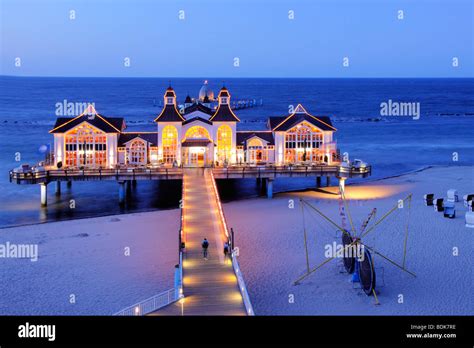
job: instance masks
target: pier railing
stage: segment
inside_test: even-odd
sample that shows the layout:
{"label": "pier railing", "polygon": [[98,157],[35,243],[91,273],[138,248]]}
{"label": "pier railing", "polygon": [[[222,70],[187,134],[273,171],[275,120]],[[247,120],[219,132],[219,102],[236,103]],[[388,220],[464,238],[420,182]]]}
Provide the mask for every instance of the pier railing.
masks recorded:
{"label": "pier railing", "polygon": [[[94,168],[74,169],[52,169],[21,171],[17,171],[13,170],[9,172],[10,181],[20,184],[26,184],[47,183],[51,181],[68,181],[73,180],[77,181],[110,180],[143,180],[182,179],[183,173],[183,169],[178,167],[174,168],[131,168],[109,169]],[[338,165],[304,165],[282,166],[264,165],[254,166],[250,165],[234,166],[226,167],[214,167],[212,170],[215,178],[220,179],[245,178],[265,178],[288,177],[315,176],[335,176],[348,178],[351,177],[365,177],[371,175],[371,166],[361,167],[362,168]]]}
{"label": "pier railing", "polygon": [[24,172],[9,171],[10,181],[30,183],[40,183],[58,180],[68,181],[69,180],[125,180],[148,179],[171,179],[175,178],[180,179],[183,172],[181,168],[137,168],[115,169],[87,168],[82,169],[61,169],[35,170]]}
{"label": "pier railing", "polygon": [[240,178],[265,178],[288,177],[315,176],[327,176],[350,177],[365,177],[371,174],[371,166],[357,168],[359,167],[349,167],[338,165],[316,165],[312,166],[298,165],[293,166],[240,166],[218,167],[213,169],[214,176],[219,179]]}

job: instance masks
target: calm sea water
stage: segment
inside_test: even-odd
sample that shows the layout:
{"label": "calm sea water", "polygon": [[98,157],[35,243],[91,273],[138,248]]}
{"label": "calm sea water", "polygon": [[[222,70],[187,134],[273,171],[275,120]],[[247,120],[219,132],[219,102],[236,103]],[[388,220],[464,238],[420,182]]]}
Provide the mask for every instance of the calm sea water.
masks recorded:
{"label": "calm sea water", "polygon": [[[289,105],[303,104],[310,113],[331,116],[337,130],[336,137],[341,152],[349,152],[351,158],[360,158],[373,165],[373,178],[395,175],[430,165],[474,164],[474,79],[224,79],[234,99],[254,98],[263,100],[263,106],[236,111],[241,120],[240,129],[264,129],[267,116],[282,116],[288,113]],[[52,143],[52,136],[48,133],[55,121],[56,102],[94,102],[99,113],[109,116],[121,116],[126,118],[129,130],[156,130],[153,120],[160,110],[159,104],[170,79],[140,78],[28,78],[0,77],[0,193],[0,227],[64,219],[177,207],[180,196],[180,182],[139,182],[126,207],[120,208],[117,201],[118,189],[115,182],[90,183],[74,183],[70,190],[64,186],[61,197],[55,197],[51,186],[48,208],[39,208],[39,187],[35,185],[15,185],[8,182],[8,170],[19,165],[15,160],[15,153],[21,153],[21,163],[36,163],[44,157],[37,149],[43,144]],[[421,117],[418,121],[407,117],[380,117],[380,103],[389,101],[419,102],[421,106]],[[258,189],[254,180],[238,180],[219,184],[224,201],[257,195]],[[204,79],[171,79],[179,100],[183,101],[187,93],[196,97]],[[275,191],[314,187],[314,179],[285,180],[281,178],[275,182]],[[222,84],[222,79],[210,79],[210,87],[217,93]],[[76,209],[69,209],[69,199],[76,199]],[[459,153],[459,162],[452,162],[453,151]]]}

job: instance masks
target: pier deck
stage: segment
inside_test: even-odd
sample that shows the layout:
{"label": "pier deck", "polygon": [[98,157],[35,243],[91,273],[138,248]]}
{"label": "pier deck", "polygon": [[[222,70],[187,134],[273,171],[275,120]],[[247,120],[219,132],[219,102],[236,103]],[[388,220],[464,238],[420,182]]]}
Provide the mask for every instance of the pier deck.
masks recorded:
{"label": "pier deck", "polygon": [[[187,169],[178,167],[176,168],[139,168],[117,169],[48,169],[39,171],[25,172],[27,173],[10,171],[9,175],[11,182],[19,184],[35,184],[48,183],[54,181],[89,181],[112,180],[116,181],[137,180],[174,180],[183,178],[183,171]],[[259,178],[298,177],[319,176],[354,177],[365,177],[371,175],[371,166],[363,168],[345,167],[338,165],[316,165],[312,166],[298,165],[296,166],[240,166],[218,167],[212,168],[215,178],[220,179]]]}
{"label": "pier deck", "polygon": [[[150,315],[246,315],[246,311],[233,268],[231,260],[224,258],[223,247],[225,239],[223,223],[219,216],[215,193],[212,185],[211,169],[206,168],[183,169],[184,190],[183,195],[183,228],[185,243],[185,250],[183,264],[183,283],[185,298],[182,302],[177,302],[152,313]],[[208,261],[203,258],[201,243],[205,237],[210,242]]]}
{"label": "pier deck", "polygon": [[215,179],[236,179],[255,178],[263,181],[269,198],[273,197],[273,181],[278,178],[316,177],[316,186],[320,186],[321,177],[325,176],[329,184],[331,176],[339,179],[340,187],[344,186],[344,182],[347,178],[358,177],[366,177],[371,175],[371,166],[360,168],[338,165],[300,165],[276,166],[271,165],[247,166],[234,165],[227,167],[192,168],[175,167],[169,168],[143,168],[105,169],[94,168],[78,169],[59,169],[49,168],[38,170],[19,171],[13,170],[9,172],[10,182],[18,184],[40,184],[41,202],[43,206],[47,206],[47,187],[49,183],[56,182],[56,193],[60,194],[61,181],[67,181],[68,185],[75,181],[115,181],[119,183],[119,204],[123,205],[126,199],[126,194],[125,186],[138,180],[182,180],[185,172],[193,169],[204,172],[211,171]]}

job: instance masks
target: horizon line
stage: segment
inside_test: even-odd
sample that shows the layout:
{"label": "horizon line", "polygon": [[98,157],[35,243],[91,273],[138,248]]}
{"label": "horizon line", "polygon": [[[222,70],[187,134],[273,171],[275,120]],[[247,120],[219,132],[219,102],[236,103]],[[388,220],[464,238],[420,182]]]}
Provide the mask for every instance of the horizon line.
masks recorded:
{"label": "horizon line", "polygon": [[445,76],[416,77],[412,76],[385,76],[381,77],[365,76],[343,77],[317,76],[309,76],[305,77],[297,76],[289,76],[285,77],[277,76],[273,77],[251,76],[240,77],[218,76],[194,76],[190,77],[166,76],[78,76],[34,75],[29,76],[17,75],[8,75],[0,74],[0,77],[21,78],[80,78],[117,79],[474,79],[474,76],[463,76],[459,77]]}

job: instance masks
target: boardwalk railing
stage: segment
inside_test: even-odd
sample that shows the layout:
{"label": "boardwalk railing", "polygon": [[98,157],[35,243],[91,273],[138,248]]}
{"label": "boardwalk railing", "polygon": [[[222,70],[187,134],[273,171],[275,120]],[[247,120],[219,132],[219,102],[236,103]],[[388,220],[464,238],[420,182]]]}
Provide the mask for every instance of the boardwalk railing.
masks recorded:
{"label": "boardwalk railing", "polygon": [[242,273],[239,266],[236,253],[233,250],[232,255],[232,265],[238,281],[238,284],[243,300],[246,309],[247,315],[251,316],[255,315],[254,312],[248,293]]}
{"label": "boardwalk railing", "polygon": [[[254,314],[253,308],[250,300],[243,276],[241,271],[237,260],[237,256],[234,250],[232,252],[232,263],[235,275],[236,275],[240,292],[242,297],[247,314],[253,316]],[[229,232],[228,230],[226,221],[222,207],[213,172],[211,170],[211,175],[212,185],[214,190],[220,218],[222,222],[224,228],[224,232],[229,241],[230,238]]]}
{"label": "boardwalk railing", "polygon": [[180,299],[180,297],[176,295],[176,289],[174,288],[149,298],[134,305],[128,307],[114,314],[116,316],[139,316],[147,314],[157,310],[174,302]]}

